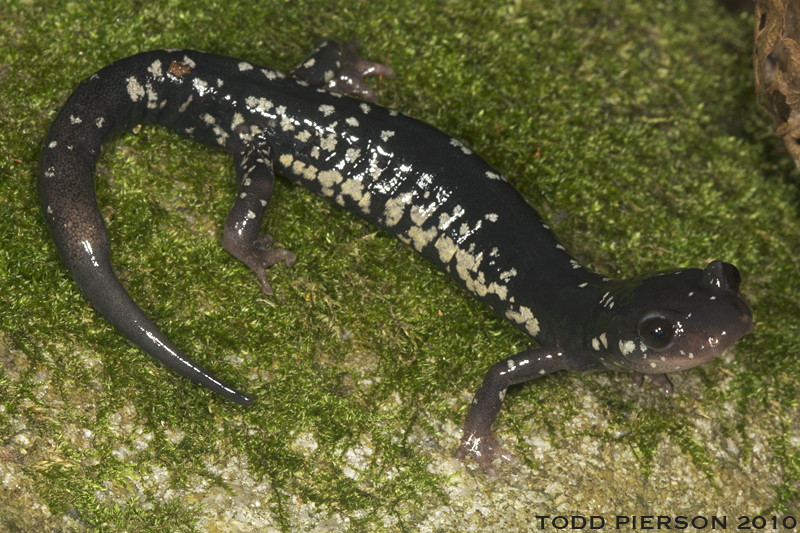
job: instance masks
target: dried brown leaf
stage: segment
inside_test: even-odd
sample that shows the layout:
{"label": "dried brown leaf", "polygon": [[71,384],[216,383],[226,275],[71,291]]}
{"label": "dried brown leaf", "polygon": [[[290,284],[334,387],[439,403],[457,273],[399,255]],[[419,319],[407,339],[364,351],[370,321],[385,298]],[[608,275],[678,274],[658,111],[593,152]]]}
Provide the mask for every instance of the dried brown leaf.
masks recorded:
{"label": "dried brown leaf", "polygon": [[800,170],[800,45],[800,0],[756,0],[754,62],[757,102],[772,118],[775,126],[774,134],[783,138],[785,144],[796,165]]}

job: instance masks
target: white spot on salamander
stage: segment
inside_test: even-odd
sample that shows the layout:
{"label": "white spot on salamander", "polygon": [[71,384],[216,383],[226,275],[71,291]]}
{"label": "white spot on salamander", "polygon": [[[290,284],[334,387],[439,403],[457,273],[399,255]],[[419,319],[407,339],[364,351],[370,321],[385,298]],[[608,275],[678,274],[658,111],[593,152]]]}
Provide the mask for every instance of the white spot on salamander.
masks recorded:
{"label": "white spot on salamander", "polygon": [[462,143],[456,139],[455,138],[451,138],[450,140],[450,144],[456,147],[461,149],[464,154],[469,155],[473,152]]}
{"label": "white spot on salamander", "polygon": [[517,272],[515,268],[511,268],[510,270],[500,273],[500,279],[505,282],[506,282],[511,278],[517,275]]}
{"label": "white spot on salamander", "polygon": [[324,114],[322,115],[326,117],[334,113],[335,111],[334,107],[330,105],[319,105],[321,106],[317,109]]}
{"label": "white spot on salamander", "polygon": [[243,72],[246,71],[252,70],[254,68],[252,64],[245,62],[239,62],[238,65],[239,71]]}
{"label": "white spot on salamander", "polygon": [[132,101],[137,102],[143,98],[144,98],[144,89],[135,76],[132,76],[126,80],[127,83],[128,95]]}
{"label": "white spot on salamander", "polygon": [[346,159],[349,163],[352,163],[359,159],[360,155],[361,152],[359,148],[350,148],[346,151],[345,155]]}
{"label": "white spot on salamander", "polygon": [[238,126],[244,123],[244,118],[241,113],[236,112],[234,115],[231,125],[231,130],[235,130]]}
{"label": "white spot on salamander", "polygon": [[630,341],[625,341],[619,340],[619,349],[623,356],[626,356],[630,354],[634,351],[636,347],[634,342],[629,340]]}
{"label": "white spot on salamander", "polygon": [[506,181],[504,177],[500,174],[490,171],[486,171],[486,175],[489,179],[496,180]]}
{"label": "white spot on salamander", "polygon": [[162,70],[162,65],[160,60],[156,59],[147,69],[154,77],[160,77],[163,75]]}
{"label": "white spot on salamander", "polygon": [[183,111],[184,113],[192,101],[193,99],[193,95],[190,95],[186,101],[179,108],[179,112],[183,113]]}
{"label": "white spot on salamander", "polygon": [[207,82],[198,78],[194,78],[192,82],[193,86],[198,94],[202,97],[209,91],[209,87]]}
{"label": "white spot on salamander", "polygon": [[356,127],[359,126],[359,123],[357,119],[353,117],[349,117],[344,121],[350,126]]}
{"label": "white spot on salamander", "polygon": [[533,336],[537,336],[540,330],[538,320],[533,315],[530,309],[521,305],[519,311],[513,311],[513,309],[509,309],[505,314],[506,317],[520,324],[524,324],[527,331]]}
{"label": "white spot on salamander", "polygon": [[245,100],[246,105],[252,110],[259,113],[263,115],[267,113],[274,105],[273,103],[265,98],[256,98],[252,96],[248,96]]}
{"label": "white spot on salamander", "polygon": [[380,135],[381,139],[385,142],[390,138],[394,136],[395,135],[395,131],[383,130]]}

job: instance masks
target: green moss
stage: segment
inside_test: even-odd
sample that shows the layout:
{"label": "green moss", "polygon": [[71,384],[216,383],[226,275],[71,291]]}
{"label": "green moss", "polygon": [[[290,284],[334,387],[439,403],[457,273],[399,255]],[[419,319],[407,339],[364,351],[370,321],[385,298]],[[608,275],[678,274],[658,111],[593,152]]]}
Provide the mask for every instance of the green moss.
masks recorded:
{"label": "green moss", "polygon": [[[116,268],[131,294],[175,342],[220,376],[255,395],[256,407],[243,411],[176,377],[130,345],[89,307],[59,262],[38,209],[35,187],[38,147],[52,118],[78,81],[114,59],[157,47],[191,47],[231,55],[284,70],[299,62],[321,37],[362,38],[364,56],[390,62],[400,76],[380,82],[382,103],[434,124],[470,144],[521,189],[581,260],[611,277],[723,259],[739,266],[758,326],[731,358],[688,373],[700,377],[701,391],[682,389],[666,404],[655,392],[648,401],[627,396],[627,375],[554,376],[511,391],[496,429],[527,466],[541,468],[523,434],[536,426],[552,439],[579,440],[567,425],[584,408],[571,392],[578,385],[596,395],[605,424],[590,436],[602,442],[627,442],[639,458],[642,472],[650,473],[659,443],[672,438],[697,469],[710,473],[711,451],[695,434],[698,401],[715,413],[733,405],[737,415],[720,423],[725,436],[743,440],[742,465],[754,454],[750,417],[771,409],[785,424],[770,442],[773,464],[785,470],[773,510],[792,510],[798,495],[796,432],[800,272],[796,174],[753,103],[748,22],[729,18],[709,2],[417,2],[406,5],[388,2],[159,2],[121,4],[100,0],[73,2],[10,1],[0,8],[0,240],[0,317],[4,362],[0,375],[0,442],[11,442],[22,426],[43,445],[30,469],[38,493],[52,510],[98,530],[193,531],[204,504],[182,505],[191,498],[153,504],[148,495],[165,493],[153,472],[168,471],[165,482],[177,494],[204,483],[227,486],[221,466],[238,457],[268,489],[267,505],[279,527],[289,531],[298,504],[348,516],[351,530],[380,529],[386,518],[414,527],[421,509],[446,502],[445,481],[428,467],[437,448],[425,440],[446,422],[461,424],[470,395],[491,363],[528,346],[525,338],[389,236],[282,179],[264,224],[280,244],[295,251],[301,259],[293,269],[276,267],[269,274],[276,296],[264,298],[253,275],[216,243],[235,191],[231,157],[152,127],[112,143],[101,158],[97,180],[98,200],[109,223]],[[353,453],[362,453],[364,472],[350,477],[345,469]],[[317,449],[298,453],[299,438],[312,433]]]}

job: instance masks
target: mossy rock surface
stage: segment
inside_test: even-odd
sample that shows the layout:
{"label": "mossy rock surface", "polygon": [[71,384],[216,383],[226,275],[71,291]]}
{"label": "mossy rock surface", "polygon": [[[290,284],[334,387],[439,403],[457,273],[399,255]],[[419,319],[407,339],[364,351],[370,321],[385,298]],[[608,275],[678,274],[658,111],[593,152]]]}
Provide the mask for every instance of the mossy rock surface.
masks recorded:
{"label": "mossy rock surface", "polygon": [[[730,529],[740,516],[800,516],[800,383],[800,226],[797,173],[754,101],[751,20],[731,15],[712,2],[563,1],[269,2],[154,1],[144,2],[7,0],[0,8],[0,424],[0,531],[539,531],[537,516],[624,516],[660,515],[726,518]],[[722,259],[738,265],[757,328],[723,359],[673,376],[676,396],[666,400],[653,384],[636,391],[625,373],[556,374],[511,390],[494,429],[519,459],[491,481],[470,461],[463,467],[451,459],[471,396],[491,364],[530,345],[527,339],[396,240],[281,178],[265,222],[272,236],[300,257],[295,267],[271,269],[274,297],[265,297],[252,273],[223,251],[217,242],[235,191],[231,157],[153,126],[111,142],[99,162],[96,185],[120,277],[132,295],[173,340],[214,372],[254,395],[255,407],[243,410],[175,376],[129,344],[87,304],[58,259],[39,210],[35,187],[39,146],[55,114],[79,81],[113,60],[148,49],[181,47],[207,50],[287,71],[324,38],[361,39],[363,56],[392,64],[399,76],[379,82],[381,103],[428,122],[464,141],[512,181],[583,263],[613,278]]]}

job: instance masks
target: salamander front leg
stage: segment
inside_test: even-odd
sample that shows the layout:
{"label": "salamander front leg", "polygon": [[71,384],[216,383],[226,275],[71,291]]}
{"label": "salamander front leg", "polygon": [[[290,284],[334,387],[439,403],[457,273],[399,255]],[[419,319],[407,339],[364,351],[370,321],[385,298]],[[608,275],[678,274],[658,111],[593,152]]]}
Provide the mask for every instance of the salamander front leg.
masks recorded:
{"label": "salamander front leg", "polygon": [[666,396],[671,396],[674,391],[673,386],[666,374],[645,374],[634,371],[633,373],[632,384],[639,389],[642,386],[645,376],[649,377],[653,382],[661,386],[662,389]]}
{"label": "salamander front leg", "polygon": [[500,458],[509,462],[514,462],[514,456],[502,447],[493,433],[491,427],[499,412],[508,387],[520,383],[540,377],[544,375],[568,368],[567,357],[556,349],[537,348],[521,352],[492,366],[475,395],[470,408],[461,442],[454,456],[460,461],[470,454],[490,477],[495,477],[496,473],[492,463],[493,459]]}
{"label": "salamander front leg", "polygon": [[273,292],[266,278],[266,268],[283,260],[287,266],[292,266],[296,260],[295,254],[287,250],[272,248],[273,240],[270,235],[259,233],[264,212],[274,189],[275,178],[268,155],[268,151],[257,144],[253,144],[244,153],[234,153],[239,186],[236,200],[226,220],[224,232],[223,247],[255,272],[259,279],[265,294],[272,296]]}

